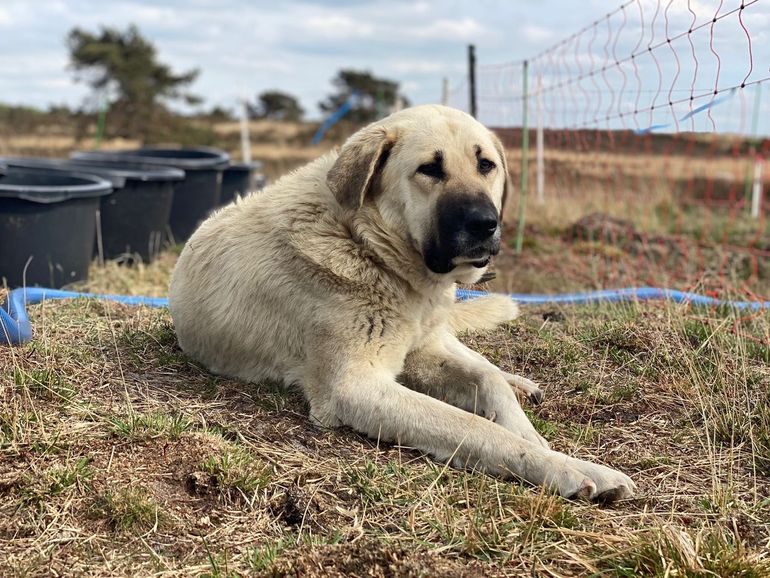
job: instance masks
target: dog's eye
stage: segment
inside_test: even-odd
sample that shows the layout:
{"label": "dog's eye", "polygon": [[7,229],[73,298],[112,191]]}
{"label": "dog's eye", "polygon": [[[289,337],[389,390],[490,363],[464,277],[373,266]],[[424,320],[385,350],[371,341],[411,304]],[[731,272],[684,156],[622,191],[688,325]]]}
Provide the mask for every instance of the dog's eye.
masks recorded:
{"label": "dog's eye", "polygon": [[440,180],[444,178],[445,174],[443,170],[442,163],[434,161],[435,162],[423,164],[418,167],[417,172],[418,173],[428,176],[432,178]]}
{"label": "dog's eye", "polygon": [[496,167],[495,163],[489,160],[481,158],[478,162],[478,171],[483,175],[487,174]]}

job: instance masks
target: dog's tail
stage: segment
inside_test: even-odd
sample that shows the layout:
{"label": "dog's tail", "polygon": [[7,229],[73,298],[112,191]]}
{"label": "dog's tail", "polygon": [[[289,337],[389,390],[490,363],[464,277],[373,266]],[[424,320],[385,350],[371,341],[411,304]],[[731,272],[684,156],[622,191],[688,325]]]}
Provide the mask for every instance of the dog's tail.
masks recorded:
{"label": "dog's tail", "polygon": [[519,314],[519,305],[509,297],[501,294],[492,294],[481,297],[455,302],[450,310],[449,321],[451,327],[455,332],[491,330],[503,323],[514,320]]}

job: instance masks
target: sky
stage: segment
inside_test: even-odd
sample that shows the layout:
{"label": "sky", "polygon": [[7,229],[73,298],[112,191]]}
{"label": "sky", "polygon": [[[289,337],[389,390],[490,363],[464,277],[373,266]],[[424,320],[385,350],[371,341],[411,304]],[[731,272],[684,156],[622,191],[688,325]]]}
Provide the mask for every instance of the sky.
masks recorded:
{"label": "sky", "polygon": [[[74,26],[96,32],[101,25],[123,28],[133,22],[157,47],[160,59],[179,72],[197,67],[202,71],[192,90],[203,97],[205,109],[218,105],[234,110],[239,98],[252,97],[267,89],[278,89],[297,95],[309,118],[321,117],[316,104],[333,90],[330,81],[341,67],[361,69],[400,82],[403,92],[413,104],[440,102],[443,78],[449,78],[451,104],[466,108],[467,44],[476,44],[484,112],[488,124],[518,124],[515,99],[521,91],[519,66],[496,66],[529,58],[616,9],[621,2],[605,0],[278,0],[167,0],[0,0],[0,102],[44,107],[53,104],[82,105],[90,91],[76,81],[68,65],[65,37]],[[611,31],[619,31],[621,12],[600,27],[589,50],[590,33],[557,53],[573,74],[595,54],[600,61],[608,37],[618,54],[628,54],[641,39],[641,47],[664,34],[664,10],[672,32],[690,24],[689,4],[701,23],[715,15],[720,0],[637,0],[626,11],[626,21],[616,40]],[[640,61],[641,86],[630,85],[626,94],[620,89],[621,73],[633,70],[616,68],[597,86],[586,80],[559,91],[551,91],[541,102],[547,122],[579,123],[632,104],[637,89],[653,94],[659,83],[654,66]],[[740,81],[748,67],[746,34],[738,27],[737,14],[718,23],[715,47],[722,58],[723,82]],[[742,15],[754,47],[752,81],[770,75],[770,0],[758,0]],[[690,88],[686,38],[678,41],[681,76],[673,85],[668,67],[675,59],[658,48],[666,77],[661,83],[664,94],[676,83],[675,92]],[[723,127],[735,125],[736,107],[743,106],[743,129],[747,130],[753,96],[745,93],[713,108],[713,115],[721,114]],[[699,83],[708,88],[713,84],[713,56],[708,50],[708,34],[699,34],[696,42],[701,58]],[[536,67],[541,84],[555,83],[566,71],[544,57]],[[765,87],[760,131],[770,131],[770,107],[770,86]],[[724,0],[721,14],[740,4],[740,0]],[[592,92],[603,92],[604,103],[596,103]],[[583,96],[583,101],[575,103],[572,90]],[[649,124],[662,123],[651,114]],[[652,27],[654,11],[660,12]],[[645,20],[639,21],[639,6]]]}

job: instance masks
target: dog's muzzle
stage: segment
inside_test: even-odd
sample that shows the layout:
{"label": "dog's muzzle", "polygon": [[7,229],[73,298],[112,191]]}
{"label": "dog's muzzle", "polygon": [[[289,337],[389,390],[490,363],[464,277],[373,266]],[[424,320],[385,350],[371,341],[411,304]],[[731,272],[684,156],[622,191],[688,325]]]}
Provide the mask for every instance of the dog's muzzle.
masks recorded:
{"label": "dog's muzzle", "polygon": [[437,226],[434,234],[428,241],[424,250],[425,262],[429,269],[436,273],[447,273],[462,265],[469,265],[479,268],[487,266],[490,258],[499,252],[501,231],[497,210],[490,200],[483,194],[471,196],[448,196],[437,204]]}

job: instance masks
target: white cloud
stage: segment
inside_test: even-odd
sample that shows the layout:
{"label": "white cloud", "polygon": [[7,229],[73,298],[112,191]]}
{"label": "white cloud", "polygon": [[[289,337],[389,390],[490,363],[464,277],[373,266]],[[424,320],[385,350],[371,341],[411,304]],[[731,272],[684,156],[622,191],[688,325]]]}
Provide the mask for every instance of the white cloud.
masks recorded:
{"label": "white cloud", "polygon": [[417,26],[409,28],[407,33],[415,37],[427,39],[438,39],[446,41],[450,40],[465,41],[472,40],[479,37],[485,30],[483,26],[473,18],[467,17],[465,18],[452,20],[448,19],[441,19],[424,26]]}
{"label": "white cloud", "polygon": [[165,26],[183,25],[185,20],[180,11],[167,7],[152,6],[146,5],[129,5],[123,7],[123,11],[130,21],[139,25],[146,24],[162,24]]}
{"label": "white cloud", "polygon": [[257,59],[251,56],[239,55],[223,55],[221,59],[221,63],[226,66],[236,69],[247,70],[251,72],[258,71],[289,74],[297,72],[297,69],[289,62],[285,60],[273,59]]}
{"label": "white cloud", "polygon": [[358,39],[370,37],[374,34],[375,28],[371,25],[359,22],[352,18],[344,15],[334,14],[330,14],[311,17],[301,23],[301,28],[317,37],[329,39]]}
{"label": "white cloud", "polygon": [[548,41],[554,38],[554,30],[533,24],[526,24],[521,29],[521,34],[526,40],[538,42],[543,41]]}
{"label": "white cloud", "polygon": [[39,53],[35,54],[19,55],[13,58],[0,59],[0,76],[14,76],[30,78],[34,78],[35,76],[46,77],[53,75],[64,76],[68,62],[65,54],[47,53]]}
{"label": "white cloud", "polygon": [[73,83],[70,79],[62,77],[63,78],[51,78],[42,80],[39,84],[44,87],[52,89],[60,90],[64,89],[68,90],[72,88]]}
{"label": "white cloud", "polygon": [[389,63],[389,69],[398,73],[436,73],[445,71],[447,67],[444,63],[436,61],[420,60],[403,60]]}

